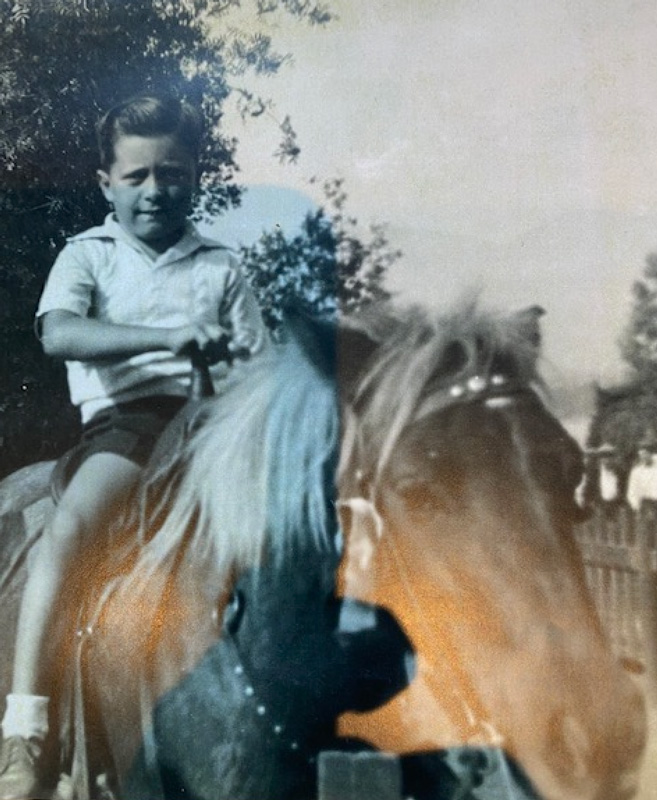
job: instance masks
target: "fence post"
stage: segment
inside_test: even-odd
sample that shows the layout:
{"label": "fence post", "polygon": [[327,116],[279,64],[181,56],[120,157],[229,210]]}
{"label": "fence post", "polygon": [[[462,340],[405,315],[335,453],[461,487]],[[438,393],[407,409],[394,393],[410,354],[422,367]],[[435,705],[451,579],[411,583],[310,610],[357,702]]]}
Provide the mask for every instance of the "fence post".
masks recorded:
{"label": "fence post", "polygon": [[370,751],[354,753],[335,751],[325,751],[320,754],[318,764],[318,800],[402,800],[402,782],[399,758],[395,755]]}
{"label": "fence post", "polygon": [[654,563],[655,555],[655,527],[657,523],[654,506],[644,501],[639,512],[638,529],[639,548],[641,568],[640,574],[641,584],[640,598],[641,602],[641,617],[643,633],[646,674],[648,680],[647,691],[648,695],[653,701],[657,699],[657,574]]}

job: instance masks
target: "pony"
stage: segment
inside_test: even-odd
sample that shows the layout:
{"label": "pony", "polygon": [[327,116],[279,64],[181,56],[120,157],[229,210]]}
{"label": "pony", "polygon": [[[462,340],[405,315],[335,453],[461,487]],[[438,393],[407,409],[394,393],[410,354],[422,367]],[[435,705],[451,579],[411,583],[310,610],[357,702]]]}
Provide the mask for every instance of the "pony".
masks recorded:
{"label": "pony", "polygon": [[283,346],[236,368],[219,395],[187,410],[168,434],[126,516],[118,516],[105,555],[89,554],[94,576],[65,638],[63,662],[74,664],[62,713],[63,739],[71,744],[71,775],[59,789],[59,797],[191,798],[208,800],[313,800],[316,796],[316,758],[323,749],[367,747],[398,753],[404,764],[405,796],[424,799],[471,797],[470,788],[496,768],[508,797],[556,800],[618,800],[631,797],[646,736],[642,697],[610,652],[588,593],[572,530],[575,519],[574,490],[581,476],[581,453],[547,408],[538,372],[538,311],[499,316],[468,305],[447,316],[382,308],[322,329],[320,337],[299,325]]}

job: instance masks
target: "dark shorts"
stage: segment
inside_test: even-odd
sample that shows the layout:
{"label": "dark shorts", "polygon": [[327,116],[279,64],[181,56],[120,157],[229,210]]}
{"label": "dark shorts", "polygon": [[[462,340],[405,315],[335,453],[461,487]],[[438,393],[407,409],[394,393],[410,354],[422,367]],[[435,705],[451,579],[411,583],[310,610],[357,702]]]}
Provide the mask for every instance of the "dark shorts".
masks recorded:
{"label": "dark shorts", "polygon": [[68,452],[59,460],[53,473],[52,488],[55,499],[59,498],[75,473],[88,458],[99,453],[113,453],[124,457],[141,467],[145,467],[162,432],[185,404],[185,398],[172,396],[154,396],[123,403],[101,411],[84,425],[80,443]]}

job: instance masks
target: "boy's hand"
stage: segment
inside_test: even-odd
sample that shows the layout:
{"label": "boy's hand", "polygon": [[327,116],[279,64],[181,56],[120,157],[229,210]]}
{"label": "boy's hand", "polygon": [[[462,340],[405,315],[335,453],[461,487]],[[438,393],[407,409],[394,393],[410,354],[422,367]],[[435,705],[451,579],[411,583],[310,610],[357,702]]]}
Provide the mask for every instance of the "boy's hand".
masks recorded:
{"label": "boy's hand", "polygon": [[188,355],[195,345],[202,352],[210,351],[213,343],[214,345],[227,335],[226,331],[220,326],[215,324],[194,324],[192,325],[171,329],[168,335],[168,348],[176,355]]}
{"label": "boy's hand", "polygon": [[231,340],[229,340],[227,346],[232,358],[246,360],[251,356],[251,348],[245,344]]}

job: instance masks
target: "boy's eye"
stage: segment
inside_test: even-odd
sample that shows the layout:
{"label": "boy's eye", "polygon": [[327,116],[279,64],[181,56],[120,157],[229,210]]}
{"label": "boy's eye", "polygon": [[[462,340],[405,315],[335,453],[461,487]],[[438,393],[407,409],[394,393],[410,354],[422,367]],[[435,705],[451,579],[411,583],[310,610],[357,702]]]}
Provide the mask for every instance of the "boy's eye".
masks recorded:
{"label": "boy's eye", "polygon": [[[178,185],[189,181],[189,177],[187,171],[181,168],[175,167],[166,167],[156,171],[156,178],[159,183],[166,185]],[[147,180],[150,174],[148,170],[138,170],[128,173],[122,176],[122,181],[129,185],[136,186]]]}
{"label": "boy's eye", "polygon": [[122,177],[123,182],[127,183],[131,185],[137,185],[145,180],[148,174],[146,170],[142,171],[137,171],[127,174]]}
{"label": "boy's eye", "polygon": [[182,168],[166,168],[161,171],[159,177],[161,180],[167,183],[179,183],[184,182],[187,178],[187,174]]}

